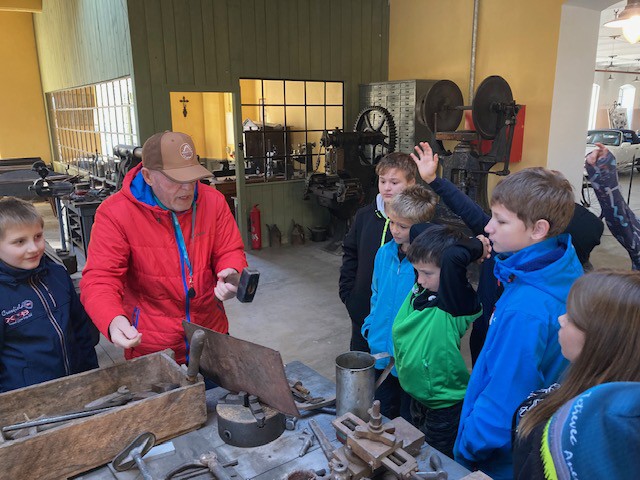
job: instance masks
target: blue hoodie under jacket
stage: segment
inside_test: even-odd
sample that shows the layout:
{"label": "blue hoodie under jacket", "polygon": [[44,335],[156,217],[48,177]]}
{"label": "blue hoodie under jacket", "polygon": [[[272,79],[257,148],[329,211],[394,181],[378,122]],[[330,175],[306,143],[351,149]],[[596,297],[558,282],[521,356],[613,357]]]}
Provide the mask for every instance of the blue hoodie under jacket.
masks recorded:
{"label": "blue hoodie under jacket", "polygon": [[504,292],[497,303],[484,346],[473,369],[464,402],[454,452],[455,460],[469,468],[481,470],[496,480],[513,478],[511,447],[511,425],[514,411],[531,392],[555,383],[568,364],[562,354],[558,339],[558,317],[566,312],[566,301],[571,285],[584,272],[567,233],[530,246],[513,254],[497,254],[494,272],[497,278],[504,286]]}
{"label": "blue hoodie under jacket", "polygon": [[[387,352],[393,355],[392,327],[395,318],[406,297],[411,291],[416,279],[413,267],[405,255],[400,260],[399,253],[399,246],[395,241],[391,240],[381,247],[376,254],[373,272],[371,304],[370,314],[365,318],[361,333],[368,342],[372,354]],[[388,357],[377,361],[375,369],[384,369],[389,362]],[[396,377],[397,373],[394,366],[391,372]]]}
{"label": "blue hoodie under jacket", "polygon": [[75,291],[72,281],[65,269],[44,256],[38,267],[32,270],[16,269],[0,261],[0,311],[3,322],[0,332],[0,391],[8,391],[96,368],[98,364],[89,326],[90,320],[86,314]]}

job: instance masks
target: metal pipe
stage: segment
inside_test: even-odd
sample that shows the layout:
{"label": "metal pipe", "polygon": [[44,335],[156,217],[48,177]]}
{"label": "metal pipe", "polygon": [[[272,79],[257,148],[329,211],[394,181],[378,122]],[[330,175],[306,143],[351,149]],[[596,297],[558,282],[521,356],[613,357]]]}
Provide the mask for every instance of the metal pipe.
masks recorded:
{"label": "metal pipe", "polygon": [[472,34],[471,55],[470,70],[469,93],[469,104],[472,104],[474,96],[475,80],[476,57],[477,49],[477,35],[478,27],[479,5],[479,0],[474,0],[473,21]]}

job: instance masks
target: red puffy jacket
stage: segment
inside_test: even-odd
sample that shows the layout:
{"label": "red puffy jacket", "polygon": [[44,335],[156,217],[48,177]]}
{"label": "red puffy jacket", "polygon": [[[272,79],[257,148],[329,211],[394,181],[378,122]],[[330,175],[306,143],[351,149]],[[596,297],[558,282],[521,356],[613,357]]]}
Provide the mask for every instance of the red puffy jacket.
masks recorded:
{"label": "red puffy jacket", "polygon": [[108,329],[110,323],[117,315],[125,315],[142,334],[141,344],[124,352],[127,359],[171,348],[175,351],[177,363],[185,363],[186,343],[181,323],[185,319],[188,305],[191,322],[225,334],[228,330],[228,323],[223,305],[215,296],[216,273],[226,268],[233,268],[240,272],[247,264],[240,233],[223,195],[213,188],[202,184],[197,185],[195,231],[192,237],[192,209],[178,216],[193,271],[193,286],[196,293],[195,298],[188,299],[185,290],[180,256],[170,213],[157,206],[149,186],[144,182],[138,166],[127,174],[121,190],[104,201],[97,210],[92,229],[87,261],[80,284],[82,302],[88,314],[102,333],[109,338]]}

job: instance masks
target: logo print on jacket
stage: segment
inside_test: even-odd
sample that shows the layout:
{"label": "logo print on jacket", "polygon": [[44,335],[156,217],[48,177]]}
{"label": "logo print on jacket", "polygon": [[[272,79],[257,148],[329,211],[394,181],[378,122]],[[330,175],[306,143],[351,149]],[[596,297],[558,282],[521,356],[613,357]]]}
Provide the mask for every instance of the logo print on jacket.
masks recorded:
{"label": "logo print on jacket", "polygon": [[32,315],[33,302],[30,300],[24,300],[17,305],[7,310],[3,309],[1,313],[4,318],[4,323],[9,326],[12,326],[21,322],[26,319],[31,317]]}

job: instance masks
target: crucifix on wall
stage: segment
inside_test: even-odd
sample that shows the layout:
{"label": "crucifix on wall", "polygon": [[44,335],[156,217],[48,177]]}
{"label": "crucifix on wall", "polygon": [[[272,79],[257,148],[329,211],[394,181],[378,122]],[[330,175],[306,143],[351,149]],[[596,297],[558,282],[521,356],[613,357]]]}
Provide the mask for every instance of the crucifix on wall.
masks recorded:
{"label": "crucifix on wall", "polygon": [[190,102],[189,101],[184,95],[181,100],[179,100],[183,105],[183,110],[182,112],[184,117],[186,118],[188,113],[187,110],[186,103]]}

